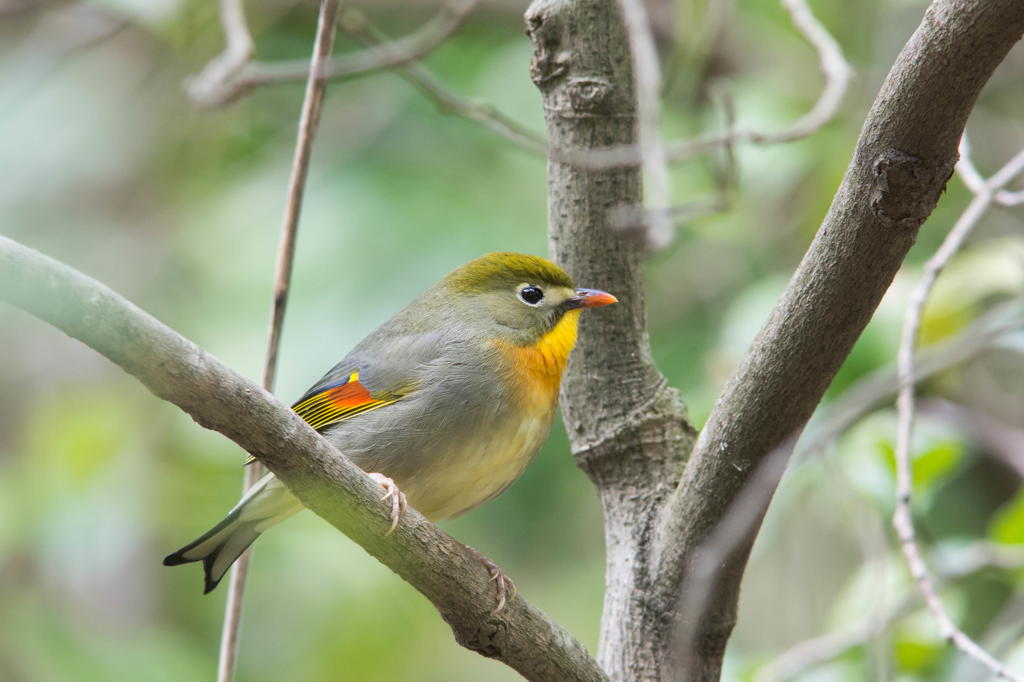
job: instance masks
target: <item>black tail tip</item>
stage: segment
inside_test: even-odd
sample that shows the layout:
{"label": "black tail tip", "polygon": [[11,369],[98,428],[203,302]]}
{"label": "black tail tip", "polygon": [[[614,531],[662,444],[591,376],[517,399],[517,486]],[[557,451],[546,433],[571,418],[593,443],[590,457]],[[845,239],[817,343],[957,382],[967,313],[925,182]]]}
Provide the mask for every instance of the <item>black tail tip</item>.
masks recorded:
{"label": "black tail tip", "polygon": [[162,562],[164,566],[174,566],[201,561],[203,562],[204,572],[204,588],[203,595],[208,594],[217,587],[223,576],[214,579],[211,574],[212,566],[216,553],[201,559],[188,559],[183,556],[183,550],[180,550],[164,557]]}
{"label": "black tail tip", "polygon": [[194,561],[184,558],[181,551],[177,551],[164,557],[162,564],[165,566],[176,566]]}
{"label": "black tail tip", "polygon": [[212,567],[216,554],[214,554],[205,558],[203,562],[204,572],[204,595],[208,594],[215,589],[223,577],[223,574],[215,579],[212,577]]}

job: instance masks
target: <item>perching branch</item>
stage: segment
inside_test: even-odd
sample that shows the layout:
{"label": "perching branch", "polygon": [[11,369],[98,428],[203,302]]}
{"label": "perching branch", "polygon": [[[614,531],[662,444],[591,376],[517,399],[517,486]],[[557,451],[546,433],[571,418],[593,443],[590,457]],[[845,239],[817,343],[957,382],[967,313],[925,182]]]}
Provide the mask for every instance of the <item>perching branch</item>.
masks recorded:
{"label": "perching branch", "polygon": [[459,544],[411,508],[406,512],[394,534],[384,535],[390,525],[390,506],[380,500],[380,486],[271,395],[103,285],[69,267],[0,236],[0,299],[23,309],[89,345],[142,382],[153,394],[180,407],[201,425],[224,434],[271,469],[304,504],[363,547],[431,600],[463,646],[509,665],[529,680],[597,682],[608,679],[577,640],[520,596],[510,601],[500,613],[493,615],[494,587],[486,568]]}
{"label": "perching branch", "polygon": [[[238,7],[237,14],[221,15],[229,48],[187,84],[188,94],[196,104],[213,107],[229,104],[258,86],[307,80],[310,64],[304,60],[277,62],[248,61],[248,55],[242,58],[240,49],[232,50],[232,44],[243,44],[242,35],[249,36],[240,9],[241,0],[223,0],[222,11]],[[373,47],[362,52],[337,56],[325,63],[318,75],[330,79],[348,78],[373,72],[408,63],[424,56],[440,45],[461,26],[478,0],[446,0],[437,14],[416,31],[399,39]],[[226,63],[232,68],[223,68],[225,56],[230,52],[233,58]]]}
{"label": "perching branch", "polygon": [[[1024,31],[1024,4],[1011,0],[936,0],[896,60],[866,120],[853,159],[822,226],[778,304],[717,401],[662,519],[657,572],[659,590],[675,591],[691,568],[689,559],[722,520],[728,508],[768,455],[796,438],[872,314],[952,173],[964,124],[984,83]],[[740,547],[723,561],[708,613],[683,614],[698,633],[696,667],[682,672],[694,679],[717,679],[721,652],[733,627],[740,580],[759,523],[753,523]]]}
{"label": "perching branch", "polygon": [[1022,682],[1024,677],[1008,668],[957,627],[938,594],[917,542],[911,509],[912,491],[911,447],[915,409],[914,351],[925,305],[935,282],[948,262],[957,252],[980,219],[996,200],[997,194],[1010,181],[1024,170],[1024,151],[1021,151],[993,176],[974,188],[975,196],[958,220],[938,250],[925,265],[922,278],[912,294],[906,310],[898,357],[899,381],[897,438],[895,452],[897,471],[896,505],[892,521],[910,572],[938,626],[942,638],[985,667],[998,678]]}
{"label": "perching branch", "polygon": [[[275,281],[266,353],[261,382],[264,389],[273,393],[280,342],[291,279],[298,224],[308,169],[326,87],[325,79],[315,76],[321,72],[331,53],[337,24],[339,0],[322,0],[305,94],[302,107],[275,270]],[[218,682],[229,682],[233,679],[237,657],[241,610],[251,549],[246,549],[234,564],[229,582],[218,667]],[[264,475],[263,468],[257,461],[244,470],[243,491],[249,490]]]}

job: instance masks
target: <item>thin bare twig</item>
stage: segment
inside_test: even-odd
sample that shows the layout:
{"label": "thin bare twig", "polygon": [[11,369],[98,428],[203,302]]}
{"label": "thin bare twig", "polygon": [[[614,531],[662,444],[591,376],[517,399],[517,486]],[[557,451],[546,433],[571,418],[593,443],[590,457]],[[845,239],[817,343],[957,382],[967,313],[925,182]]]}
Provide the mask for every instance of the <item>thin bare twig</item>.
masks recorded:
{"label": "thin bare twig", "polygon": [[[720,133],[708,133],[691,139],[671,141],[664,145],[665,158],[670,161],[683,161],[708,152],[722,146],[740,143],[769,144],[789,142],[809,136],[824,126],[836,115],[853,75],[853,70],[845,59],[839,45],[812,13],[805,0],[781,0],[797,29],[817,51],[820,65],[826,81],[823,91],[810,111],[787,127],[777,132],[766,132],[741,128]],[[557,160],[584,168],[596,170],[639,165],[644,160],[642,145],[624,145],[594,150],[557,149]]]}
{"label": "thin bare twig", "polygon": [[[960,144],[960,160],[956,167],[956,171],[967,188],[976,195],[985,193],[985,181],[975,166],[971,157],[971,150],[967,133],[965,132]],[[1000,189],[995,192],[994,203],[1004,207],[1013,206],[1024,202],[1024,190],[1016,192],[1011,192],[1004,189]]]}
{"label": "thin bare twig", "polygon": [[801,673],[836,657],[855,646],[861,645],[882,633],[898,617],[906,613],[912,600],[905,599],[893,609],[879,617],[868,617],[846,629],[826,633],[797,643],[757,670],[752,682],[781,682],[795,678]]}
{"label": "thin bare twig", "polygon": [[[731,142],[722,146],[722,160],[715,163],[714,170],[715,191],[713,198],[672,205],[662,209],[647,209],[638,205],[620,205],[610,210],[610,221],[616,228],[628,231],[639,231],[649,238],[644,239],[648,248],[658,248],[664,244],[652,243],[649,237],[653,218],[666,217],[670,229],[683,222],[709,215],[728,211],[731,204],[731,195],[735,185],[737,176],[735,156]],[[724,125],[726,131],[731,131],[734,124],[734,109],[731,97],[725,92],[721,93]]]}
{"label": "thin bare twig", "polygon": [[[436,15],[415,31],[403,37],[358,53],[340,55],[324,62],[317,70],[322,78],[337,79],[353,77],[408,63],[425,55],[440,45],[462,25],[478,0],[447,0]],[[304,60],[275,62],[245,61],[242,66],[218,81],[208,80],[201,91],[188,91],[196,103],[205,106],[221,106],[233,102],[256,87],[272,84],[307,80],[310,65]]]}
{"label": "thin bare twig", "polygon": [[203,103],[211,103],[217,101],[225,84],[245,66],[252,55],[254,48],[254,43],[246,22],[243,6],[243,0],[220,0],[220,18],[225,39],[225,49],[220,55],[208,62],[201,72],[187,79],[185,85],[186,92],[193,101]]}
{"label": "thin bare twig", "polygon": [[662,86],[661,73],[647,12],[641,0],[617,0],[627,34],[633,62],[633,69],[637,92],[638,132],[643,182],[647,205],[644,234],[648,248],[662,248],[668,245],[672,237],[672,222],[667,212],[670,204],[669,180],[667,161],[661,134],[660,98]]}
{"label": "thin bare twig", "polygon": [[[262,386],[268,391],[273,392],[281,334],[290,285],[298,222],[313,144],[326,86],[325,79],[316,75],[322,73],[322,65],[329,59],[336,31],[339,0],[322,0],[314,46],[300,119],[276,264],[274,293],[266,356],[262,376]],[[218,682],[229,682],[233,678],[237,658],[238,634],[249,556],[248,549],[236,563],[230,579],[218,670]],[[246,490],[256,483],[263,474],[263,466],[255,462],[245,469],[244,486]]]}
{"label": "thin bare twig", "polygon": [[[537,155],[546,156],[547,146],[543,138],[511,117],[499,111],[489,103],[469,100],[448,88],[425,66],[416,59],[393,67],[394,72],[412,85],[444,113],[463,117],[478,123],[509,141]],[[368,22],[355,9],[343,13],[342,27],[348,33],[371,47],[384,43],[388,39],[378,29]]]}
{"label": "thin bare twig", "polygon": [[[836,657],[853,647],[861,645],[885,631],[891,623],[909,613],[917,602],[919,596],[909,593],[878,617],[868,617],[842,630],[827,633],[797,643],[768,663],[760,667],[753,678],[754,682],[782,682],[796,677],[801,673]],[[1024,566],[1024,552],[1018,548],[980,541],[956,551],[957,559],[943,570],[938,571],[940,580],[949,581],[960,579],[988,567],[1015,570]]]}
{"label": "thin bare twig", "polygon": [[[997,345],[1008,333],[1024,328],[1024,307],[1017,299],[994,307],[953,337],[938,344],[922,349],[915,358],[914,380],[918,383],[938,373],[972,358]],[[795,462],[819,453],[872,409],[898,392],[899,385],[897,367],[893,365],[882,368],[860,380],[826,408],[821,419],[811,424],[798,443],[793,456]]]}
{"label": "thin bare twig", "polygon": [[756,143],[775,143],[791,141],[809,136],[824,126],[836,115],[853,75],[853,70],[843,56],[840,46],[813,14],[805,0],[782,0],[782,4],[789,13],[796,28],[817,51],[821,70],[826,80],[823,91],[810,111],[787,128],[775,133],[765,133],[749,132],[749,141]]}
{"label": "thin bare twig", "polygon": [[[942,638],[985,667],[997,677],[1018,682],[1024,682],[1024,678],[1011,670],[981,647],[955,625],[938,595],[917,543],[911,510],[912,480],[911,445],[915,407],[914,378],[914,352],[925,304],[937,278],[952,256],[956,253],[979,220],[995,201],[997,192],[1024,169],[1024,150],[990,178],[976,187],[974,198],[960,217],[938,250],[926,263],[922,278],[911,297],[906,311],[898,356],[899,392],[897,403],[898,418],[896,451],[897,481],[896,504],[892,522],[898,536],[909,570],[937,624]],[[961,159],[966,156],[961,140]]]}

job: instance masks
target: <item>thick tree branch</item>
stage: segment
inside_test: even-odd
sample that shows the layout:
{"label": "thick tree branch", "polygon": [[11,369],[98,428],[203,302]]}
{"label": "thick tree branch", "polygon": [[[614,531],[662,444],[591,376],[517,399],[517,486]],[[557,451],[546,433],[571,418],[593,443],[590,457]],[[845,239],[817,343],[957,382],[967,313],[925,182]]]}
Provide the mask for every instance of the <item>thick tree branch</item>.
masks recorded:
{"label": "thick tree branch", "polygon": [[[563,384],[561,409],[577,461],[595,483],[603,504],[606,548],[606,587],[598,660],[613,680],[656,680],[667,639],[651,632],[649,627],[673,601],[650,601],[649,561],[658,510],[682,472],[684,457],[695,437],[680,399],[654,365],[649,349],[641,256],[645,246],[616,227],[615,214],[641,204],[641,182],[637,167],[587,171],[552,155],[548,165],[550,250],[575,278],[613,291],[621,302],[604,315],[581,320],[580,337]],[[536,0],[526,13],[527,29],[535,48],[530,75],[543,95],[550,149],[589,149],[636,143],[637,115],[630,52],[616,0]],[[588,377],[579,367],[603,367],[599,377]]]}
{"label": "thick tree branch", "polygon": [[[1016,0],[938,0],[927,10],[924,20],[898,57],[869,114],[850,165],[825,221],[782,297],[717,402],[665,512],[658,547],[658,588],[675,592],[688,568],[688,558],[721,520],[726,508],[747,484],[760,461],[799,433],[876,307],[954,169],[959,141],[968,115],[984,83],[1024,31],[1024,5]],[[686,614],[688,626],[697,628],[698,655],[686,656],[695,666],[682,672],[690,679],[717,679],[721,659],[715,660],[714,648],[723,649],[734,624],[740,579],[759,523],[754,522],[739,549],[724,560],[709,614]]]}
{"label": "thick tree branch", "polygon": [[6,238],[0,236],[0,299],[22,308],[92,347],[141,381],[155,395],[179,406],[201,425],[223,433],[261,461],[288,485],[304,504],[363,547],[431,600],[463,646],[509,665],[531,681],[598,681],[607,679],[583,646],[535,607],[518,597],[494,615],[494,587],[487,570],[458,543],[410,508],[393,534],[384,536],[390,524],[390,506],[380,500],[380,487],[286,407],[266,392],[103,285],[70,268]]}

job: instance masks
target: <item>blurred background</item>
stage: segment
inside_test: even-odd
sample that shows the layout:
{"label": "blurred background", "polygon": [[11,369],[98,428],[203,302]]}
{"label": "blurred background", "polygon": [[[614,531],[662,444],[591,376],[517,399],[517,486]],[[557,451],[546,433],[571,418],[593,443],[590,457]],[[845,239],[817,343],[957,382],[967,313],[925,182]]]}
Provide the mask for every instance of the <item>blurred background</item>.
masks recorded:
{"label": "blurred background", "polygon": [[[112,287],[244,374],[258,380],[264,351],[278,234],[303,87],[295,83],[260,88],[221,110],[195,106],[182,86],[223,48],[216,3],[199,0],[100,0],[82,3],[2,0],[0,9],[0,232],[66,262]],[[203,597],[200,567],[163,568],[161,559],[220,519],[239,497],[244,453],[217,433],[204,430],[89,349],[16,309],[0,307],[0,681],[202,680],[214,678],[225,588]],[[488,250],[545,253],[545,161],[466,118],[447,115],[397,75],[387,72],[329,85],[306,194],[277,384],[281,400],[290,403],[359,340],[448,270]],[[894,359],[903,306],[921,268],[971,197],[955,177],[870,326],[841,370],[773,502],[746,574],[739,624],[728,649],[726,680],[982,680],[985,671],[946,648],[913,590],[892,535],[894,413],[884,377]],[[1024,209],[993,209],[941,280],[926,314],[923,337],[939,367],[925,382],[915,450],[915,511],[927,559],[942,577],[942,594],[958,623],[997,653],[1024,668],[1024,494],[1024,324]],[[781,146],[740,146],[725,208],[683,223],[672,246],[649,259],[649,313],[654,356],[672,384],[680,388],[698,425],[794,269],[831,201],[874,93],[927,6],[919,0],[818,0],[813,9],[839,42],[857,74],[838,117],[813,137]],[[474,681],[519,679],[511,670],[461,649],[425,598],[307,511],[261,538],[254,553],[243,619],[238,680]],[[722,126],[721,92],[731,96],[739,124],[778,131],[812,107],[822,87],[817,58],[776,2],[675,0],[654,4],[666,76],[665,135],[687,137]],[[524,595],[594,649],[599,631],[603,573],[601,513],[591,486],[573,462],[559,425],[522,479],[497,500],[443,528],[501,564]],[[541,100],[529,78],[522,0],[484,0],[457,34],[424,61],[451,90],[495,107],[542,136]],[[990,175],[1024,144],[1024,50],[1016,49],[990,82],[969,124],[976,164]],[[260,61],[309,57],[316,3],[267,0],[246,7]],[[709,156],[676,167],[671,178],[676,203],[715,201],[722,159]],[[391,37],[413,30],[438,9],[434,3],[375,0],[362,8]],[[831,648],[790,670],[777,657],[803,641],[831,632]],[[361,48],[339,30],[337,53]],[[968,342],[966,360],[953,351]]]}

